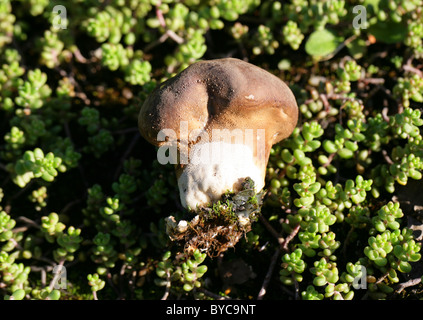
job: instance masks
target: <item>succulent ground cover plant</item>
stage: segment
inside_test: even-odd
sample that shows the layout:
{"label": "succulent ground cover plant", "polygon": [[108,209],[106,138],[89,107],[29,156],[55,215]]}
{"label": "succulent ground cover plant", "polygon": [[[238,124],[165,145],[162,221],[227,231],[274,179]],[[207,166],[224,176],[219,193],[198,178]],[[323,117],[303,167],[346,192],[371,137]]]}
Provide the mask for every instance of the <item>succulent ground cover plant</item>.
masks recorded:
{"label": "succulent ground cover plant", "polygon": [[[421,299],[423,267],[421,261],[422,219],[421,182],[423,167],[422,117],[423,89],[423,2],[419,0],[362,1],[320,0],[265,1],[261,0],[172,1],[168,0],[59,1],[5,0],[0,2],[0,290],[3,299],[235,299]],[[267,70],[288,84],[298,103],[299,120],[291,136],[271,147],[264,190],[256,195],[248,179],[239,193],[226,193],[223,198],[190,215],[181,204],[173,165],[161,165],[157,159],[157,149],[142,139],[136,123],[141,106],[157,86],[198,61],[236,57]],[[185,233],[173,228],[181,219],[196,224]],[[249,215],[251,223],[246,226],[237,224],[238,215]]]}

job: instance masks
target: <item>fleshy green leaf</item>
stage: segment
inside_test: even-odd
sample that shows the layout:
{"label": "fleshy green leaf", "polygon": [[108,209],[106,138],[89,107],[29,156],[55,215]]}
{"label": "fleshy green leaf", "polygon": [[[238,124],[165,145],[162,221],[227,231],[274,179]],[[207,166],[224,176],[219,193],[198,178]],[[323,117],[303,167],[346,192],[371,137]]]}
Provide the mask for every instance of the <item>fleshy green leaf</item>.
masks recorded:
{"label": "fleshy green leaf", "polygon": [[343,42],[344,38],[336,36],[334,33],[326,29],[317,30],[312,33],[307,40],[305,47],[306,52],[310,55],[316,58],[321,58],[326,56],[334,52],[339,45]]}

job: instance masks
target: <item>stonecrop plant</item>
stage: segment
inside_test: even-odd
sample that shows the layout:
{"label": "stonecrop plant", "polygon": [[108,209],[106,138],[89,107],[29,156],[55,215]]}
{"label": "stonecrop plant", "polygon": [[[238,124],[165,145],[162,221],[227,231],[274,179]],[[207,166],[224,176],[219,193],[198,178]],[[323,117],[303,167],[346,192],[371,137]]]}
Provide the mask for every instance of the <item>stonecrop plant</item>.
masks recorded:
{"label": "stonecrop plant", "polygon": [[[269,299],[282,300],[423,299],[421,257],[422,226],[423,118],[423,0],[378,0],[292,0],[288,1],[242,0],[162,0],[62,1],[0,0],[0,295],[4,300],[111,299]],[[266,173],[266,189],[255,195],[251,184],[239,194],[230,193],[193,215],[181,206],[174,167],[157,162],[157,149],[142,139],[136,125],[140,107],[154,88],[197,61],[233,56],[256,65],[284,80],[295,94],[300,116],[292,136],[272,147]],[[246,213],[252,222],[246,227],[237,223],[237,215]],[[189,221],[182,227],[168,217]]]}

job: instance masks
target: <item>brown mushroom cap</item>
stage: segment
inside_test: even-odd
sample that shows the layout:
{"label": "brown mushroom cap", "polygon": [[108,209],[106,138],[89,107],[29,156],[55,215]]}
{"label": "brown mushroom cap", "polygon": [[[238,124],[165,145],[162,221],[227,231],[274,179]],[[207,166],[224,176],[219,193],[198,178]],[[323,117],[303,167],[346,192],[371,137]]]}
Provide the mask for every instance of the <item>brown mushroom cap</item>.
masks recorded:
{"label": "brown mushroom cap", "polygon": [[[183,144],[193,145],[199,141],[182,141],[183,137],[179,136],[181,121],[188,121],[188,132],[195,130],[204,130],[209,136],[211,141],[213,129],[226,129],[230,130],[239,129],[264,129],[265,146],[264,159],[255,159],[257,165],[262,172],[263,180],[271,146],[289,136],[297,124],[298,114],[298,108],[294,95],[286,84],[280,79],[268,72],[256,66],[234,58],[226,58],[199,62],[190,66],[174,77],[159,85],[146,100],[141,109],[138,122],[140,131],[143,137],[152,144],[159,146],[165,143],[157,140],[158,133],[164,129],[171,129],[176,133],[179,147]],[[185,166],[179,166],[177,173],[180,175]],[[252,148],[255,155],[256,143]]]}

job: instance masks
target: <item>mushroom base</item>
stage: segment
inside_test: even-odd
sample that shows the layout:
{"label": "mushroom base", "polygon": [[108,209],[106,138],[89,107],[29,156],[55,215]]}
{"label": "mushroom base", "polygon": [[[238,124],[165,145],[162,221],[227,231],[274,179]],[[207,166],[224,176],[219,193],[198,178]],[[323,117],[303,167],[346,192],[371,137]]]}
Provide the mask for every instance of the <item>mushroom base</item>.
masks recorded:
{"label": "mushroom base", "polygon": [[183,207],[193,210],[204,207],[211,203],[220,199],[222,195],[228,192],[238,192],[244,179],[248,177],[254,181],[256,191],[260,191],[264,186],[264,172],[257,163],[252,150],[249,146],[242,144],[232,144],[221,141],[198,144],[191,147],[189,156],[190,161],[184,168],[178,180],[181,203]]}
{"label": "mushroom base", "polygon": [[254,184],[252,180],[248,178],[241,183],[241,191],[237,193],[225,194],[222,199],[211,206],[199,209],[195,217],[190,220],[181,220],[177,221],[173,215],[166,218],[166,231],[172,241],[176,242],[183,247],[186,252],[193,251],[198,249],[202,252],[206,252],[210,256],[217,256],[229,248],[234,247],[239,240],[251,229],[251,225],[257,218],[260,213],[264,191],[256,193],[254,189]]}

